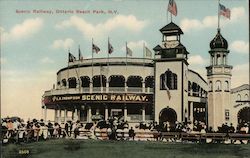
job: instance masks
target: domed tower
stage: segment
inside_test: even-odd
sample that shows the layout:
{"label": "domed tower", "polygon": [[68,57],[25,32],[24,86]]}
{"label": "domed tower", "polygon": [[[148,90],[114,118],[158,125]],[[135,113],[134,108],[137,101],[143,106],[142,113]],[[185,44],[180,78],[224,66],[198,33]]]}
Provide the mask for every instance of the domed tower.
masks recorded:
{"label": "domed tower", "polygon": [[155,121],[161,123],[166,122],[170,122],[170,124],[174,124],[177,121],[181,122],[184,121],[184,112],[187,108],[188,102],[188,98],[187,100],[188,95],[185,90],[187,90],[188,80],[187,76],[188,68],[187,55],[189,54],[185,47],[181,43],[181,36],[183,32],[179,26],[172,22],[171,22],[159,30],[162,34],[162,43],[154,48],[155,54],[155,94],[154,98],[155,102]]}
{"label": "domed tower", "polygon": [[222,125],[224,123],[229,123],[230,121],[230,113],[229,108],[230,102],[231,80],[232,73],[231,75],[232,66],[228,65],[228,56],[229,52],[228,47],[228,43],[226,39],[221,35],[220,29],[218,29],[216,35],[212,41],[210,42],[210,46],[211,50],[209,51],[210,57],[210,64],[207,68],[206,66],[207,71],[207,75],[209,88],[208,95],[208,122],[209,126],[213,128],[214,130],[218,130],[218,127]]}

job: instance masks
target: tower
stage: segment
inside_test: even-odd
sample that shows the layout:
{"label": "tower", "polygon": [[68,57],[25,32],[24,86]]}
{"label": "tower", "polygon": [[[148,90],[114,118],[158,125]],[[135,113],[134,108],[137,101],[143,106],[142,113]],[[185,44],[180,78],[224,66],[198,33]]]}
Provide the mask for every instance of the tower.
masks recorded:
{"label": "tower", "polygon": [[222,36],[219,27],[216,35],[210,43],[210,48],[211,48],[209,52],[210,56],[210,64],[207,68],[206,66],[207,72],[207,76],[209,89],[208,94],[208,122],[209,126],[213,128],[214,130],[218,130],[218,127],[222,125],[223,123],[230,122],[229,117],[227,117],[229,114],[230,97],[231,85],[231,74],[232,66],[228,65],[228,56],[229,52],[228,47],[228,43],[226,39]]}
{"label": "tower", "polygon": [[169,121],[170,125],[175,123],[175,121],[184,121],[184,110],[188,104],[187,95],[187,88],[188,83],[187,74],[188,69],[187,56],[189,54],[186,49],[181,43],[181,36],[183,33],[180,27],[172,22],[160,29],[160,31],[162,34],[162,41],[161,45],[157,45],[154,49],[155,53],[155,92],[154,96],[155,104],[154,110],[155,114],[155,121],[160,122],[165,122]]}

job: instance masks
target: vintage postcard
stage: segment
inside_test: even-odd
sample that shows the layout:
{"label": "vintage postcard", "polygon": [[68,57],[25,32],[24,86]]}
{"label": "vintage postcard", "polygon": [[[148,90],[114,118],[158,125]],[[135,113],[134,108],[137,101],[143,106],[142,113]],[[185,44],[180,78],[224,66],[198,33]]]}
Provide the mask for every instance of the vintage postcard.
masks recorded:
{"label": "vintage postcard", "polygon": [[50,0],[0,0],[1,96],[1,156],[5,158],[10,157],[30,157],[35,158],[46,157],[50,158],[59,157],[173,157],[249,157],[250,125],[249,45],[249,0],[104,0]]}

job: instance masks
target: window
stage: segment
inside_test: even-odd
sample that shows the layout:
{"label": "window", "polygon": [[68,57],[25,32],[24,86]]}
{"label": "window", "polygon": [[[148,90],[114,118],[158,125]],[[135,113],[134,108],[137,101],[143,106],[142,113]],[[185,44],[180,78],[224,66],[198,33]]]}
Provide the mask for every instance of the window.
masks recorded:
{"label": "window", "polygon": [[103,75],[96,75],[98,76],[94,76],[92,80],[93,80],[93,87],[106,87],[106,77]]}
{"label": "window", "polygon": [[66,87],[67,84],[66,79],[63,79],[62,82],[62,86],[65,87]]}
{"label": "window", "polygon": [[247,102],[249,99],[249,98],[248,94],[245,94],[245,97],[244,97]]}
{"label": "window", "polygon": [[145,88],[150,87],[148,88],[153,88],[154,86],[154,77],[152,76],[147,76],[145,79]]}
{"label": "window", "polygon": [[140,76],[129,76],[127,80],[127,86],[130,87],[142,87],[142,82],[143,78]]}
{"label": "window", "polygon": [[114,76],[115,75],[109,77],[109,87],[125,87],[125,77],[120,75]]}
{"label": "window", "polygon": [[221,91],[221,81],[217,80],[216,83],[216,89],[214,90],[218,91]]}
{"label": "window", "polygon": [[173,89],[171,90],[176,89],[177,89],[177,80],[178,82],[177,75],[174,73],[173,73],[168,69],[165,73],[161,74],[160,79],[160,88],[161,90],[165,90],[167,86],[170,90]]}
{"label": "window", "polygon": [[68,79],[69,87],[70,88],[76,88],[76,83],[77,85],[76,80],[76,79],[77,78],[73,77]]}
{"label": "window", "polygon": [[90,78],[87,76],[82,76],[80,77],[81,81],[81,87],[89,87],[90,85]]}
{"label": "window", "polygon": [[229,91],[229,82],[227,81],[225,81],[224,89],[225,91]]}
{"label": "window", "polygon": [[213,91],[213,85],[211,80],[209,83],[209,91]]}
{"label": "window", "polygon": [[239,93],[237,96],[237,100],[240,101],[241,101],[241,95]]}
{"label": "window", "polygon": [[231,118],[229,117],[230,115],[229,114],[229,110],[227,109],[225,109],[225,120],[227,121]]}

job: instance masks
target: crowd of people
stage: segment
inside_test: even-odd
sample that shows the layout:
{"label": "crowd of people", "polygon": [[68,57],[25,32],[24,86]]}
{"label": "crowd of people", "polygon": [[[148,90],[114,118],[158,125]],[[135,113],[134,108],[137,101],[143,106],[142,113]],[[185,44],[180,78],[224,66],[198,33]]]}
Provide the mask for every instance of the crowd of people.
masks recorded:
{"label": "crowd of people", "polygon": [[[107,120],[100,120],[85,124],[81,123],[79,120],[74,122],[70,121],[59,123],[55,122],[53,123],[49,121],[45,123],[43,119],[39,120],[35,119],[25,122],[21,119],[15,118],[8,118],[2,119],[1,126],[1,137],[4,143],[17,143],[38,141],[45,140],[53,138],[81,138],[83,131],[88,132],[87,138],[97,139],[103,136],[110,140],[127,140],[129,139],[134,140],[137,132],[144,131],[160,133],[160,134],[157,134],[157,140],[161,140],[161,133],[164,132],[177,132],[190,133],[194,132],[203,133],[211,133],[216,132],[211,128],[207,128],[205,123],[199,121],[195,121],[193,125],[189,122],[169,122],[159,123],[155,122],[145,123],[142,122],[133,128],[129,126],[128,122],[122,120],[114,117]],[[243,134],[246,133],[250,134],[249,123],[240,123],[236,129],[233,125],[226,123],[219,127],[217,133],[235,133],[235,132]]]}

